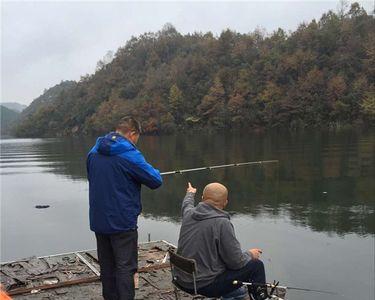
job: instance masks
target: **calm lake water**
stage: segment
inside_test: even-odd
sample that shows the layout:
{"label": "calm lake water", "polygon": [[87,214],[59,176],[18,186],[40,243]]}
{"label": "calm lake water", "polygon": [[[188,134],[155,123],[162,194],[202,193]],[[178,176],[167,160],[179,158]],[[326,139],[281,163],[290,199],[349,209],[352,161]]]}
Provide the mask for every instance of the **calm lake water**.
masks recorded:
{"label": "calm lake water", "polygon": [[[265,263],[268,281],[275,279],[286,285],[339,292],[340,296],[330,296],[315,293],[289,292],[289,300],[360,299],[374,299],[375,179],[375,132],[344,131],[339,133],[307,132],[298,134],[274,133],[259,135],[250,134],[155,136],[142,137],[139,146],[149,161],[162,171],[236,162],[259,160],[278,159],[280,164],[273,164],[208,171],[164,177],[164,186],[155,192],[143,188],[143,214],[139,220],[139,231],[140,241],[146,241],[149,232],[153,240],[164,239],[177,244],[180,221],[180,204],[185,192],[187,180],[201,190],[210,181],[222,181],[229,189],[229,207],[236,232],[243,248],[260,247],[264,252],[262,259]],[[86,179],[85,162],[86,154],[96,138],[71,138],[67,139],[17,139],[1,140],[1,262],[34,255],[45,255],[95,247],[95,241],[88,224],[88,185]],[[50,208],[42,210],[34,209],[37,204],[48,204]]]}

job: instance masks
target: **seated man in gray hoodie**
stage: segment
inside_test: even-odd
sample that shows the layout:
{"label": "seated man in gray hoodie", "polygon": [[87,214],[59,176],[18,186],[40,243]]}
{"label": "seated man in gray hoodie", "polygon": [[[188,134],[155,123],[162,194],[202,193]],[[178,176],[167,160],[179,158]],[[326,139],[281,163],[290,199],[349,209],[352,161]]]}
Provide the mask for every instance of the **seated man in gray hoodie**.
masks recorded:
{"label": "seated man in gray hoodie", "polygon": [[[201,202],[196,206],[194,206],[194,198],[196,191],[189,182],[187,192],[182,204],[182,224],[179,237],[178,246],[178,254],[188,258],[196,259],[197,267],[197,285],[198,293],[208,297],[220,297],[226,295],[239,288],[239,286],[233,284],[233,280],[242,281],[248,281],[261,284],[265,282],[265,272],[263,263],[259,259],[260,253],[263,252],[259,249],[253,249],[243,252],[234,232],[234,228],[230,220],[229,214],[223,210],[226,206],[228,202],[227,198],[228,194],[226,187],[219,183],[212,183],[207,185],[204,189]],[[177,281],[187,292],[193,293],[193,281],[191,277],[183,272],[176,269]],[[257,300],[265,299],[268,297],[266,289],[262,287],[248,289],[251,298]]]}

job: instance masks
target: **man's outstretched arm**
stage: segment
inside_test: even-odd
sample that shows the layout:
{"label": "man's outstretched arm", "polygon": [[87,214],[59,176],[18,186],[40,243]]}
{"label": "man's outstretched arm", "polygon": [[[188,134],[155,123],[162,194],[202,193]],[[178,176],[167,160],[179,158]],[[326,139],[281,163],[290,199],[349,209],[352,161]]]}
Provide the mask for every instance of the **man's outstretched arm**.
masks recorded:
{"label": "man's outstretched arm", "polygon": [[147,162],[142,154],[138,149],[134,149],[130,158],[127,162],[130,166],[128,169],[132,175],[139,183],[143,184],[152,189],[155,189],[161,186],[163,181],[159,170],[154,168],[152,165]]}

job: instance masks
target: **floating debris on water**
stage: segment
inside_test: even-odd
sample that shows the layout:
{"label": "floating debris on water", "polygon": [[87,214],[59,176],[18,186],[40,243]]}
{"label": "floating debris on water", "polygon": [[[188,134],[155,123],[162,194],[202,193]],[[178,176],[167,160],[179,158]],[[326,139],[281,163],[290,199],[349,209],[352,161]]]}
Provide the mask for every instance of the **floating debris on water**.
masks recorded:
{"label": "floating debris on water", "polygon": [[48,208],[51,206],[49,205],[36,205],[35,208],[39,209],[43,209]]}

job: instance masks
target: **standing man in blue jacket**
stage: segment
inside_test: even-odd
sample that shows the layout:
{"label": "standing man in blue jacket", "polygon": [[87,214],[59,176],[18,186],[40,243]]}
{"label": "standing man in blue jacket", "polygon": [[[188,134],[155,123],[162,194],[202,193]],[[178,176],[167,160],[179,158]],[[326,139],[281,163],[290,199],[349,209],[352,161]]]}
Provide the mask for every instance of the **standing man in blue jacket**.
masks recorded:
{"label": "standing man in blue jacket", "polygon": [[123,300],[134,299],[134,275],[137,269],[138,254],[137,249],[138,234],[137,229],[137,220],[142,208],[140,194],[142,184],[154,189],[160,187],[162,183],[160,172],[149,164],[135,145],[138,141],[141,131],[140,123],[132,117],[124,117],[118,124],[115,132],[111,132],[103,137],[99,137],[95,145],[88,154],[87,163],[87,169],[89,185],[89,203],[90,229],[95,232],[97,243],[97,249],[100,266],[103,296],[107,300]]}

